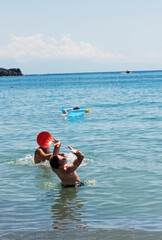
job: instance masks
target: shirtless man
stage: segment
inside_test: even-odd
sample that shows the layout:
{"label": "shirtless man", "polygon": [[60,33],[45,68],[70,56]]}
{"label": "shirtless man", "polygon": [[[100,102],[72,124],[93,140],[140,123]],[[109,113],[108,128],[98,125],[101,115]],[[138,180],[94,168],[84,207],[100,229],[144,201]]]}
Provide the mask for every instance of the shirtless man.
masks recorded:
{"label": "shirtless man", "polygon": [[57,175],[60,179],[61,181],[62,187],[77,187],[82,186],[85,184],[79,181],[81,180],[76,172],[77,167],[78,168],[82,161],[84,157],[84,155],[79,151],[81,150],[76,150],[73,148],[69,146],[68,146],[71,151],[75,156],[76,154],[76,158],[71,165],[67,165],[67,160],[65,156],[61,156],[59,153],[61,143],[59,140],[55,140],[54,145],[55,143],[55,149],[54,147],[53,155],[50,160],[50,164],[52,169]]}
{"label": "shirtless man", "polygon": [[[34,161],[36,165],[37,164],[41,162],[45,162],[45,160],[50,160],[50,159],[53,155],[50,151],[49,147],[47,148],[38,147],[35,151],[34,157]],[[64,156],[66,155],[63,153],[59,153],[59,155]]]}

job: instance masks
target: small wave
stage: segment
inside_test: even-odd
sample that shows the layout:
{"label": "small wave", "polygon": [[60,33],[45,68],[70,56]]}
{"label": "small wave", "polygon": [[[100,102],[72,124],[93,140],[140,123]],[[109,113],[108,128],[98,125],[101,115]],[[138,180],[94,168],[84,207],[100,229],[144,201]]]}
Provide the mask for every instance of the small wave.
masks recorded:
{"label": "small wave", "polygon": [[[29,167],[36,166],[45,166],[49,167],[50,165],[49,166],[49,161],[47,160],[44,162],[38,163],[40,164],[35,165],[34,161],[34,157],[35,156],[27,155],[25,157],[17,159],[18,160],[11,160],[10,163],[14,165],[31,166]],[[76,157],[74,154],[70,153],[66,154],[65,154],[67,158],[68,162],[68,164],[72,164],[72,163]],[[90,162],[91,163],[95,161],[92,159],[84,158],[83,163],[82,161],[81,167],[87,166]]]}
{"label": "small wave", "polygon": [[95,161],[92,159],[85,158],[82,163],[81,166],[82,167],[84,167],[88,165],[93,162]]}
{"label": "small wave", "polygon": [[85,185],[92,186],[96,185],[97,181],[93,179],[85,179],[84,181]]}
{"label": "small wave", "polygon": [[38,163],[40,164],[35,164],[34,161],[34,156],[28,155],[25,156],[25,157],[17,159],[18,160],[12,160],[11,159],[10,164],[16,165],[29,166],[31,167],[36,166],[45,166],[49,167],[49,161],[47,160],[44,162]]}
{"label": "small wave", "polygon": [[35,166],[34,160],[34,156],[28,155],[27,155],[23,158],[18,158],[20,159],[10,161],[11,164],[16,165],[29,166],[32,167],[30,166]]}
{"label": "small wave", "polygon": [[48,160],[44,160],[46,161],[36,164],[36,166],[44,166],[49,167],[50,165],[49,166],[49,161]]}

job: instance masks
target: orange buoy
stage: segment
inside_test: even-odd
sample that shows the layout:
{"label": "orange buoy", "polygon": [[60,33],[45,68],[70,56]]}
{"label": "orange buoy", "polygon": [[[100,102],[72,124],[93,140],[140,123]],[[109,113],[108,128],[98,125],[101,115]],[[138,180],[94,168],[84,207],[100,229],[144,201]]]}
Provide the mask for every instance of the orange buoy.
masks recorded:
{"label": "orange buoy", "polygon": [[37,137],[37,142],[40,147],[45,148],[49,147],[52,143],[53,139],[52,135],[48,132],[44,131],[40,133],[39,133]]}

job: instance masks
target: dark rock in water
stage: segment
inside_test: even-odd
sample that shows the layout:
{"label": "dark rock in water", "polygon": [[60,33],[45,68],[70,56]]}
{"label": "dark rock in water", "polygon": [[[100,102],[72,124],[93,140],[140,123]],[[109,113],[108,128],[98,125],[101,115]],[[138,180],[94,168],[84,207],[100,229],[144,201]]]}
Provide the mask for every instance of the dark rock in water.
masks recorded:
{"label": "dark rock in water", "polygon": [[8,69],[0,68],[0,76],[22,76],[23,75],[20,69],[18,68],[14,68]]}
{"label": "dark rock in water", "polygon": [[126,70],[125,73],[130,73],[130,71],[128,70]]}

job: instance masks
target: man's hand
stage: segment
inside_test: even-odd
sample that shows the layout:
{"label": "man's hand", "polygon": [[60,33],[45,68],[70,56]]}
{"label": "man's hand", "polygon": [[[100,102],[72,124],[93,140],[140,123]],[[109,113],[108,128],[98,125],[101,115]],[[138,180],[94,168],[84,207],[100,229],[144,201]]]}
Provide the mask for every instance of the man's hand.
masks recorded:
{"label": "man's hand", "polygon": [[53,138],[53,146],[56,147],[60,147],[61,145],[61,144],[60,140]]}
{"label": "man's hand", "polygon": [[68,166],[67,171],[70,173],[74,172],[80,165],[84,157],[84,155],[79,151],[81,150],[77,150],[69,146],[68,147],[73,154],[76,155],[77,158],[76,158],[70,166]]}
{"label": "man's hand", "polygon": [[69,148],[72,153],[76,155],[76,154],[80,152],[80,150],[77,150],[73,148],[68,145]]}

